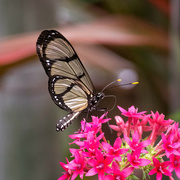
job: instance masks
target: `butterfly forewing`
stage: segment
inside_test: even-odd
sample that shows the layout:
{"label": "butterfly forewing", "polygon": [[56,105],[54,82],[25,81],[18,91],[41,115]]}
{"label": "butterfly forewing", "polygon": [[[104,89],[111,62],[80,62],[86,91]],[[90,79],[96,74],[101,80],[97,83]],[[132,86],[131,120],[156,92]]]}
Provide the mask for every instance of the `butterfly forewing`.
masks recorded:
{"label": "butterfly forewing", "polygon": [[94,88],[90,78],[87,72],[78,57],[76,53],[71,45],[63,35],[58,32],[54,30],[44,30],[40,35],[37,41],[37,53],[47,74],[49,78],[49,91],[54,102],[61,108],[71,113],[65,117],[56,125],[59,130],[64,130],[80,113],[82,111],[88,107],[88,99],[94,95]]}
{"label": "butterfly forewing", "polygon": [[[82,83],[90,92],[90,93],[94,93],[94,88],[91,80],[87,72],[78,57],[76,53],[71,45],[63,35],[58,32],[54,30],[46,30],[41,33],[41,34],[38,39],[37,44],[37,52],[43,65],[47,73],[51,73],[47,75],[53,76],[51,75],[57,75],[74,79],[79,79]],[[47,72],[48,67],[52,68],[51,69],[50,72]]]}

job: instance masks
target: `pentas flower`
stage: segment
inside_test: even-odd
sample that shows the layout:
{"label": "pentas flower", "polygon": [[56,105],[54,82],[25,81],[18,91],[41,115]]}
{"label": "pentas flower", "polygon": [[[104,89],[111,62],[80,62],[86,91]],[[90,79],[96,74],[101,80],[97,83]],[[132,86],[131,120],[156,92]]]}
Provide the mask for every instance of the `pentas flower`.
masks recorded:
{"label": "pentas flower", "polygon": [[106,153],[106,156],[111,157],[118,161],[121,161],[121,157],[120,155],[124,154],[129,150],[125,148],[121,148],[121,138],[118,137],[115,141],[113,146],[112,146],[108,143],[102,142],[102,146]]}
{"label": "pentas flower", "polygon": [[110,125],[110,127],[114,130],[118,132],[117,135],[119,138],[121,135],[122,134],[127,135],[127,133],[128,121],[125,123],[123,119],[119,116],[115,116],[115,118],[117,126],[115,125]]}
{"label": "pentas flower", "polygon": [[84,170],[84,166],[85,167],[87,163],[85,158],[82,156],[81,152],[77,151],[74,153],[74,160],[72,160],[69,164],[65,165],[64,166],[69,169],[73,172],[71,179],[74,180],[79,174],[80,176],[80,178],[83,179]]}
{"label": "pentas flower", "polygon": [[130,138],[128,138],[125,134],[124,137],[125,140],[132,150],[133,151],[135,151],[137,149],[141,149],[141,152],[145,152],[143,153],[148,152],[142,148],[149,146],[148,145],[152,142],[149,140],[147,140],[140,142],[139,136],[137,131],[136,130],[132,137],[132,141],[131,142]]}
{"label": "pentas flower", "polygon": [[157,159],[153,157],[153,161],[154,167],[149,173],[149,175],[153,175],[153,174],[157,173],[156,179],[159,180],[163,179],[162,178],[162,174],[167,175],[165,176],[170,176],[172,175],[170,171],[168,169],[167,171],[167,166],[171,165],[170,164],[170,162],[159,162],[158,159]]}
{"label": "pentas flower", "polygon": [[110,118],[104,119],[105,116],[106,118],[107,113],[103,114],[100,118],[93,116],[92,117],[92,123],[93,127],[97,126],[97,127],[102,125],[102,123],[105,123],[109,121],[110,120],[112,119]]}
{"label": "pentas flower", "polygon": [[84,148],[88,151],[84,151],[83,154],[84,156],[88,157],[92,157],[96,155],[96,151],[98,150],[100,144],[100,140],[103,138],[101,137],[105,135],[103,134],[101,134],[97,137],[96,137],[90,132],[89,131],[87,138],[88,139],[84,141]]}
{"label": "pentas flower", "polygon": [[113,171],[112,175],[109,175],[105,176],[105,180],[125,180],[125,178],[126,178],[132,173],[134,169],[133,167],[130,167],[123,169],[121,172],[119,166],[116,162],[113,162],[112,165],[112,173]]}
{"label": "pentas flower", "polygon": [[[169,177],[172,180],[173,178],[171,173],[175,170],[176,175],[180,178],[180,139],[179,124],[170,119],[166,120],[164,115],[157,112],[148,114],[144,111],[138,112],[138,108],[132,106],[127,110],[118,106],[122,116],[115,116],[116,125],[109,125],[113,130],[117,132],[117,136],[114,141],[114,143],[110,142],[105,136],[105,134],[102,129],[102,124],[107,122],[111,119],[107,117],[107,112],[100,117],[92,116],[92,122],[81,121],[81,129],[69,136],[74,141],[68,144],[74,144],[76,147],[69,149],[71,156],[71,160],[67,160],[67,164],[60,162],[60,164],[65,171],[61,177],[57,180],[74,180],[78,175],[81,179],[84,177],[97,175],[98,179],[103,180],[115,180],[119,179],[123,180],[128,179],[137,179],[134,174],[134,169],[139,169],[143,172],[145,180],[147,174],[151,175],[156,173],[156,179],[161,180],[164,175]],[[125,122],[123,117],[124,115],[126,120]]]}
{"label": "pentas flower", "polygon": [[163,114],[159,114],[157,111],[155,114],[152,112],[151,111],[152,118],[149,118],[149,123],[152,129],[152,132],[150,138],[152,141],[152,143],[154,143],[157,137],[157,136],[161,135],[161,133],[166,131],[170,125],[171,124],[173,123],[173,120],[169,119],[170,120],[164,120],[164,116],[165,117]]}
{"label": "pentas flower", "polygon": [[138,118],[138,119],[142,117],[142,113],[143,114],[147,111],[139,112],[138,114],[138,108],[135,109],[134,105],[133,107],[132,105],[129,109],[128,107],[128,111],[127,111],[121,107],[119,106],[118,107],[121,112],[122,112],[122,116],[123,115],[130,118]]}
{"label": "pentas flower", "polygon": [[104,157],[104,155],[98,150],[97,149],[95,158],[89,159],[88,164],[92,167],[86,174],[86,176],[91,176],[97,174],[98,174],[98,178],[99,180],[103,180],[103,179],[105,175],[105,173],[111,173],[112,171],[112,170],[109,166],[110,162],[111,163],[113,159],[112,157]]}
{"label": "pentas flower", "polygon": [[127,133],[129,136],[131,125],[132,124],[136,130],[138,127],[138,120],[142,118],[142,114],[143,114],[147,111],[139,112],[138,114],[138,108],[135,109],[134,105],[133,107],[132,105],[129,109],[128,107],[128,111],[127,111],[121,107],[119,106],[118,105],[119,110],[123,113],[121,114],[127,117],[128,117],[128,126]]}
{"label": "pentas flower", "polygon": [[[64,173],[63,171],[63,175],[59,178],[57,179],[60,180],[65,180],[65,179],[69,180],[72,174],[72,171],[67,168],[66,169],[66,164],[62,162],[60,162],[60,164],[63,168],[65,171]],[[67,163],[69,163],[68,159],[66,157]]]}
{"label": "pentas flower", "polygon": [[147,159],[144,159],[140,158],[141,150],[141,148],[137,149],[136,150],[131,153],[133,154],[128,153],[127,156],[128,161],[130,162],[131,166],[135,168],[139,168],[139,166],[148,166],[146,165],[150,164],[151,161]]}
{"label": "pentas flower", "polygon": [[179,153],[176,149],[180,147],[180,142],[174,143],[173,144],[174,137],[174,133],[171,133],[167,139],[165,135],[163,134],[165,133],[162,133],[162,138],[163,144],[162,146],[165,151],[167,158],[168,156],[168,159],[171,154],[178,155],[180,156],[180,151]]}
{"label": "pentas flower", "polygon": [[175,172],[178,178],[180,179],[180,156],[179,156],[172,154],[170,156],[170,161],[171,163],[168,169],[171,173],[173,170],[175,170]]}
{"label": "pentas flower", "polygon": [[75,140],[73,143],[80,140],[82,138],[86,138],[87,134],[87,132],[92,131],[93,133],[92,129],[91,124],[83,120],[81,122],[81,128],[85,131],[83,133],[79,133],[79,130],[78,132],[74,132],[76,133],[68,136],[72,139],[76,139]]}

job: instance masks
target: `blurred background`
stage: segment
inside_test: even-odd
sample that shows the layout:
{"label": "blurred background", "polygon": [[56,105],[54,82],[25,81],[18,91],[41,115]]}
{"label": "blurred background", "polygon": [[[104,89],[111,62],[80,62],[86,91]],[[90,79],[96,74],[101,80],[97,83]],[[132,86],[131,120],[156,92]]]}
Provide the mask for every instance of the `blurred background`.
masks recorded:
{"label": "blurred background", "polygon": [[[180,118],[180,21],[180,0],[140,0],[136,1],[132,0],[70,0],[0,0],[0,180],[23,180],[36,179],[41,180],[58,179],[61,175],[62,168],[60,167],[59,162],[65,162],[65,157],[70,155],[68,151],[70,139],[67,135],[71,134],[80,127],[80,120],[87,115],[83,113],[78,120],[65,131],[57,133],[55,130],[55,125],[60,118],[67,114],[54,104],[48,92],[47,83],[48,79],[38,58],[35,51],[35,45],[38,37],[42,30],[47,29],[54,29],[58,30],[71,42],[87,70],[95,86],[97,91],[101,91],[104,86],[118,78],[122,78],[122,83],[126,83],[136,81],[140,81],[139,85],[124,86],[110,89],[106,94],[113,94],[116,96],[118,105],[126,109],[133,105],[141,111],[157,111],[166,115],[166,120],[170,117],[178,122]],[[112,118],[111,124],[115,124],[114,115],[121,115],[117,108],[116,108],[107,115]],[[100,106],[112,108],[114,101],[109,99],[105,99]],[[116,137],[116,133],[110,134],[107,124],[104,127],[107,134],[107,139]],[[101,113],[93,112],[93,115],[101,116]]]}

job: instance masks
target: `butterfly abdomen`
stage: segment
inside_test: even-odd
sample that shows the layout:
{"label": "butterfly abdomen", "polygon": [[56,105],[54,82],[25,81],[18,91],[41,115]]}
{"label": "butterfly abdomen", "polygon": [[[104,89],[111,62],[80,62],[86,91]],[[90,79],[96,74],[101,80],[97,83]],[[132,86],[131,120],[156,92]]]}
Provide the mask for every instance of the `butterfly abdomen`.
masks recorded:
{"label": "butterfly abdomen", "polygon": [[66,116],[59,120],[59,123],[56,124],[56,131],[64,131],[69,125],[73,123],[74,119],[78,117],[78,115],[82,112],[74,112],[70,113]]}

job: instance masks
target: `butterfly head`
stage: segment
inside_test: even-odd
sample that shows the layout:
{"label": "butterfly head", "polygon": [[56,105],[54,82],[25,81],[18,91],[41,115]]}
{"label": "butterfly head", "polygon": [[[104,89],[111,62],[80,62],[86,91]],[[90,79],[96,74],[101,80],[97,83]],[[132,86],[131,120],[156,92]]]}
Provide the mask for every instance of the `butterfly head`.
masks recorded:
{"label": "butterfly head", "polygon": [[95,110],[96,110],[97,104],[98,106],[99,101],[105,97],[105,94],[102,92],[101,92],[97,93],[97,94],[92,96],[89,101],[89,109],[90,111]]}

